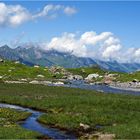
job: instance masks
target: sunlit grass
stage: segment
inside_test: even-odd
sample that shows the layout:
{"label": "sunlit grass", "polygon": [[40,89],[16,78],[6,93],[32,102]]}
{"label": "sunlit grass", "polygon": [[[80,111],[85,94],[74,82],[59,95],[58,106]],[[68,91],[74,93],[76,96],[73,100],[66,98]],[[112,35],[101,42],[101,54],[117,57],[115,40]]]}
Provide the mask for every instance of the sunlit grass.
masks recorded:
{"label": "sunlit grass", "polygon": [[96,128],[96,125],[100,125],[104,127],[97,130],[99,131],[116,134],[116,138],[140,138],[139,127],[140,129],[140,98],[139,96],[110,94],[105,94],[92,91],[78,89],[74,89],[61,87],[49,87],[41,85],[14,84],[0,84],[0,102],[4,102],[13,104],[17,104],[22,106],[26,106],[37,109],[42,110],[47,113],[40,117],[38,120],[46,124],[77,131],[79,128],[79,124],[82,123],[89,125],[91,129],[89,131],[94,132]]}

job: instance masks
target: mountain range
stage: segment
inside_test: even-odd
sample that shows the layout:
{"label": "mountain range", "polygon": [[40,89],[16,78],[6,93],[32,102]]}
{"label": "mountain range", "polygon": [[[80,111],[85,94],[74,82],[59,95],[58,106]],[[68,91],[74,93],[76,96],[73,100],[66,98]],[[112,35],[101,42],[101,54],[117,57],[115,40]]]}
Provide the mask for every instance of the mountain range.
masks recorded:
{"label": "mountain range", "polygon": [[12,60],[20,61],[20,62],[30,66],[37,65],[46,66],[50,67],[49,66],[57,65],[62,66],[66,68],[71,68],[84,67],[94,65],[98,65],[103,69],[111,70],[112,71],[127,72],[131,72],[136,71],[140,69],[140,64],[138,63],[120,63],[116,61],[105,61],[97,60],[89,58],[79,57],[73,55],[69,53],[58,52],[58,51],[53,50],[47,51],[42,49],[38,47],[31,46],[25,47],[20,46],[16,48],[13,49],[6,45],[0,47],[0,57],[5,59]]}

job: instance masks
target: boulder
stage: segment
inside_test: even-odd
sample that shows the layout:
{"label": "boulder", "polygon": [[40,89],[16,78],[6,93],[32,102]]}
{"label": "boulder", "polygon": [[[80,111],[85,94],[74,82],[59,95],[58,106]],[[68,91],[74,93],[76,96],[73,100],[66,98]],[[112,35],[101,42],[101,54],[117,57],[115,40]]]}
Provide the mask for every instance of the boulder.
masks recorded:
{"label": "boulder", "polygon": [[39,82],[40,81],[34,80],[28,83],[32,84],[39,84]]}
{"label": "boulder", "polygon": [[90,74],[84,79],[87,80],[92,80],[94,77],[95,79],[99,77],[99,74]]}
{"label": "boulder", "polygon": [[3,63],[4,61],[4,60],[0,58],[0,62]]}
{"label": "boulder", "polygon": [[18,61],[13,62],[16,64],[17,64],[21,63]]}
{"label": "boulder", "polygon": [[0,79],[4,78],[2,77],[4,76],[0,76]]}
{"label": "boulder", "polygon": [[86,124],[80,123],[79,126],[80,124],[80,128],[86,131],[86,130],[90,129],[90,126]]}
{"label": "boulder", "polygon": [[64,85],[64,83],[59,81],[52,84],[56,85]]}
{"label": "boulder", "polygon": [[37,65],[34,65],[34,68],[39,68],[41,66]]}

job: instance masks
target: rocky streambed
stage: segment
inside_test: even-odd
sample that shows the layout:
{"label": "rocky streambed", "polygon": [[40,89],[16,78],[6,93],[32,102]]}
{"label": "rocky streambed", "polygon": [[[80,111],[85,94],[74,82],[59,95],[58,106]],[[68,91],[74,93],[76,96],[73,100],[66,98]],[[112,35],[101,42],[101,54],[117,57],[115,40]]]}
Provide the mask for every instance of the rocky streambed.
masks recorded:
{"label": "rocky streambed", "polygon": [[[84,80],[67,80],[61,79],[55,82],[47,81],[39,81],[35,80],[28,83],[31,84],[39,84],[49,86],[59,86],[73,88],[78,88],[82,89],[95,90],[101,92],[108,93],[125,94],[140,95],[140,82],[136,82],[132,81],[133,82],[126,82],[122,83],[118,82],[113,82],[109,84],[107,84],[99,82],[88,83]],[[5,83],[15,83],[24,84],[28,84],[27,82],[11,81],[5,81]]]}

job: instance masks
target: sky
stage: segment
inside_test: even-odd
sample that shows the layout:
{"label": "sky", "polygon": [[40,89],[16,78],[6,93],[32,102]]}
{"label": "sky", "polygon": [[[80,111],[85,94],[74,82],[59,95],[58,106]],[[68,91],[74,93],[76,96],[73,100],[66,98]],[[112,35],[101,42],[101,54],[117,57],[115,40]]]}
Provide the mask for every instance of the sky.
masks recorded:
{"label": "sky", "polygon": [[123,2],[119,1],[115,2],[116,1],[88,1],[90,2],[82,1],[21,1],[0,1],[0,46],[7,44],[11,47],[14,48],[22,44],[27,45],[32,44],[40,47],[46,50],[54,49],[63,52],[70,52],[75,55],[81,57],[87,57],[96,58],[104,60],[115,60],[123,62],[140,62],[140,8],[140,2],[128,1]]}

